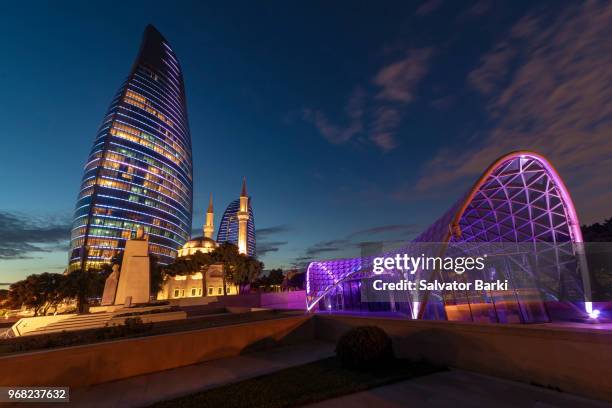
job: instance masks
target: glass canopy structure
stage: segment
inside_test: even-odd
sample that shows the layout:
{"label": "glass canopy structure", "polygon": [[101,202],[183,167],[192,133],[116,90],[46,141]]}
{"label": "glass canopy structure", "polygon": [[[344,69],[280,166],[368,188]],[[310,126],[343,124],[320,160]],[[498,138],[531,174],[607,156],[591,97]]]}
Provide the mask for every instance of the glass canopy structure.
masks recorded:
{"label": "glass canopy structure", "polygon": [[[386,294],[387,298],[368,298],[368,289],[373,278],[381,278],[372,273],[373,256],[349,259],[312,262],[307,268],[307,309],[312,310],[375,312],[400,312],[411,318],[436,319],[488,322],[542,322],[584,315],[590,308],[590,284],[579,221],[569,193],[558,173],[543,156],[527,151],[517,151],[505,155],[494,162],[463,197],[426,230],[400,250],[379,255],[388,257],[398,253],[410,253],[454,256],[487,254],[498,260],[489,265],[486,271],[479,272],[480,278],[489,279],[496,277],[508,280],[510,287],[503,291],[427,291]],[[449,275],[439,270],[418,272],[408,279],[432,279],[449,280]],[[381,277],[394,282],[398,279],[397,273]],[[474,279],[474,274],[465,273],[463,279]]]}
{"label": "glass canopy structure", "polygon": [[192,220],[192,163],[191,142],[183,78],[179,62],[170,44],[153,26],[149,25],[145,30],[139,53],[126,80],[118,90],[103,120],[86,163],[73,219],[69,260],[71,270],[97,268],[122,252],[126,241],[138,227],[142,226],[149,237],[149,251],[158,257],[160,264],[170,263],[176,256],[177,251],[189,238]]}

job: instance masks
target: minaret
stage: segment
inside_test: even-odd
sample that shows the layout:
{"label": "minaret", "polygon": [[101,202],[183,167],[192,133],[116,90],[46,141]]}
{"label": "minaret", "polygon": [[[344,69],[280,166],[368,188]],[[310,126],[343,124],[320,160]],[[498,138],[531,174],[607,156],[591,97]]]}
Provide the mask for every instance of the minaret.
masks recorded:
{"label": "minaret", "polygon": [[206,215],[206,221],[203,230],[204,237],[212,239],[214,231],[214,214],[212,196],[212,192],[210,195],[210,199],[208,209]]}
{"label": "minaret", "polygon": [[248,203],[249,197],[248,199],[246,188],[246,178],[243,178],[242,190],[240,197],[240,206],[238,211],[237,216],[239,222],[238,237],[238,247],[239,253],[243,254],[247,254],[247,225],[249,218]]}

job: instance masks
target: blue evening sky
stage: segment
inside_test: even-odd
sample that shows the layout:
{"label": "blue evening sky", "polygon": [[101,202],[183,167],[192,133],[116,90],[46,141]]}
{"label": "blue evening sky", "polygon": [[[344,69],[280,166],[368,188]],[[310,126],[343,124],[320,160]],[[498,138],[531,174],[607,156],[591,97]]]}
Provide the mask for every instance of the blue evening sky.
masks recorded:
{"label": "blue evening sky", "polygon": [[[146,24],[151,23],[170,41],[180,60],[185,79],[194,158],[194,229],[202,226],[209,193],[213,192],[217,224],[226,205],[239,194],[242,175],[246,177],[254,207],[259,249],[266,267],[290,267],[314,259],[357,255],[359,242],[409,239],[439,217],[469,186],[487,165],[508,148],[533,148],[552,157],[571,188],[583,184],[567,175],[578,172],[546,134],[554,120],[545,115],[565,101],[551,101],[548,93],[559,87],[540,75],[558,78],[565,73],[563,52],[583,51],[583,41],[597,42],[609,34],[600,19],[602,3],[510,1],[506,2],[429,0],[425,1],[305,1],[233,2],[223,5],[200,2],[114,1],[3,2],[0,6],[0,115],[2,146],[0,150],[0,282],[11,282],[30,273],[63,270],[67,263],[66,236],[85,161],[105,110],[130,69]],[[518,115],[542,107],[542,132],[527,134]],[[594,222],[611,215],[598,205],[577,203],[583,221]],[[549,86],[517,82],[540,64],[549,64],[537,76]],[[586,37],[581,43],[554,46],[571,29]],[[589,27],[600,24],[602,32],[586,33],[576,27],[578,18]],[[585,79],[597,68],[588,66],[581,71],[567,73]],[[577,137],[567,129],[560,132],[564,142],[572,143]],[[610,109],[603,111],[608,128]],[[603,99],[609,109],[609,93]]]}

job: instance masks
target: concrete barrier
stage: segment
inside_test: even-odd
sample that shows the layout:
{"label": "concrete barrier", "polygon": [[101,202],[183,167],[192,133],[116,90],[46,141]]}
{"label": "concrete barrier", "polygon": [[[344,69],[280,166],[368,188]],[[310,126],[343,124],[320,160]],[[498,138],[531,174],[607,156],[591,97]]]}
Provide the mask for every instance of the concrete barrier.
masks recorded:
{"label": "concrete barrier", "polygon": [[355,326],[372,325],[380,327],[392,337],[397,356],[414,359],[425,358],[435,363],[537,385],[598,399],[612,401],[612,331],[545,325],[518,325],[482,324],[442,321],[416,321],[388,318],[379,318],[318,314],[315,320],[317,337],[323,340],[336,341],[345,332]]}
{"label": "concrete barrier", "polygon": [[309,315],[296,316],[192,331],[113,341],[81,346],[40,351],[8,356],[0,357],[0,386],[58,386],[81,387],[174,368],[216,359],[235,356],[245,352],[257,350],[314,338],[314,325]]}
{"label": "concrete barrier", "polygon": [[258,292],[226,296],[212,296],[171,299],[167,302],[174,306],[187,307],[199,306],[222,307],[266,308],[271,309],[297,309],[306,310],[306,295],[305,291],[287,291],[285,292]]}
{"label": "concrete barrier", "polygon": [[281,309],[299,309],[306,310],[306,291],[288,291],[286,292],[279,292],[263,293],[261,294],[260,305],[262,308]]}
{"label": "concrete barrier", "polygon": [[186,319],[187,315],[184,311],[172,311],[174,312],[155,313],[138,315],[134,316],[124,317],[114,317],[107,322],[109,326],[117,325],[121,325],[125,324],[126,320],[125,319],[139,317],[143,323],[152,323],[169,321],[184,320]]}

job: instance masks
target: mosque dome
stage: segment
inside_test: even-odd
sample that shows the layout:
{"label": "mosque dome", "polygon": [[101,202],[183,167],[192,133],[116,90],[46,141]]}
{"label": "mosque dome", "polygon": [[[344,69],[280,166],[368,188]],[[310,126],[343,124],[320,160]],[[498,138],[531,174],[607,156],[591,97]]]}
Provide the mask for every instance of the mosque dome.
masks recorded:
{"label": "mosque dome", "polygon": [[181,249],[179,249],[178,257],[191,255],[199,251],[203,253],[207,253],[211,252],[218,246],[216,241],[208,237],[199,236],[193,238],[185,243]]}

